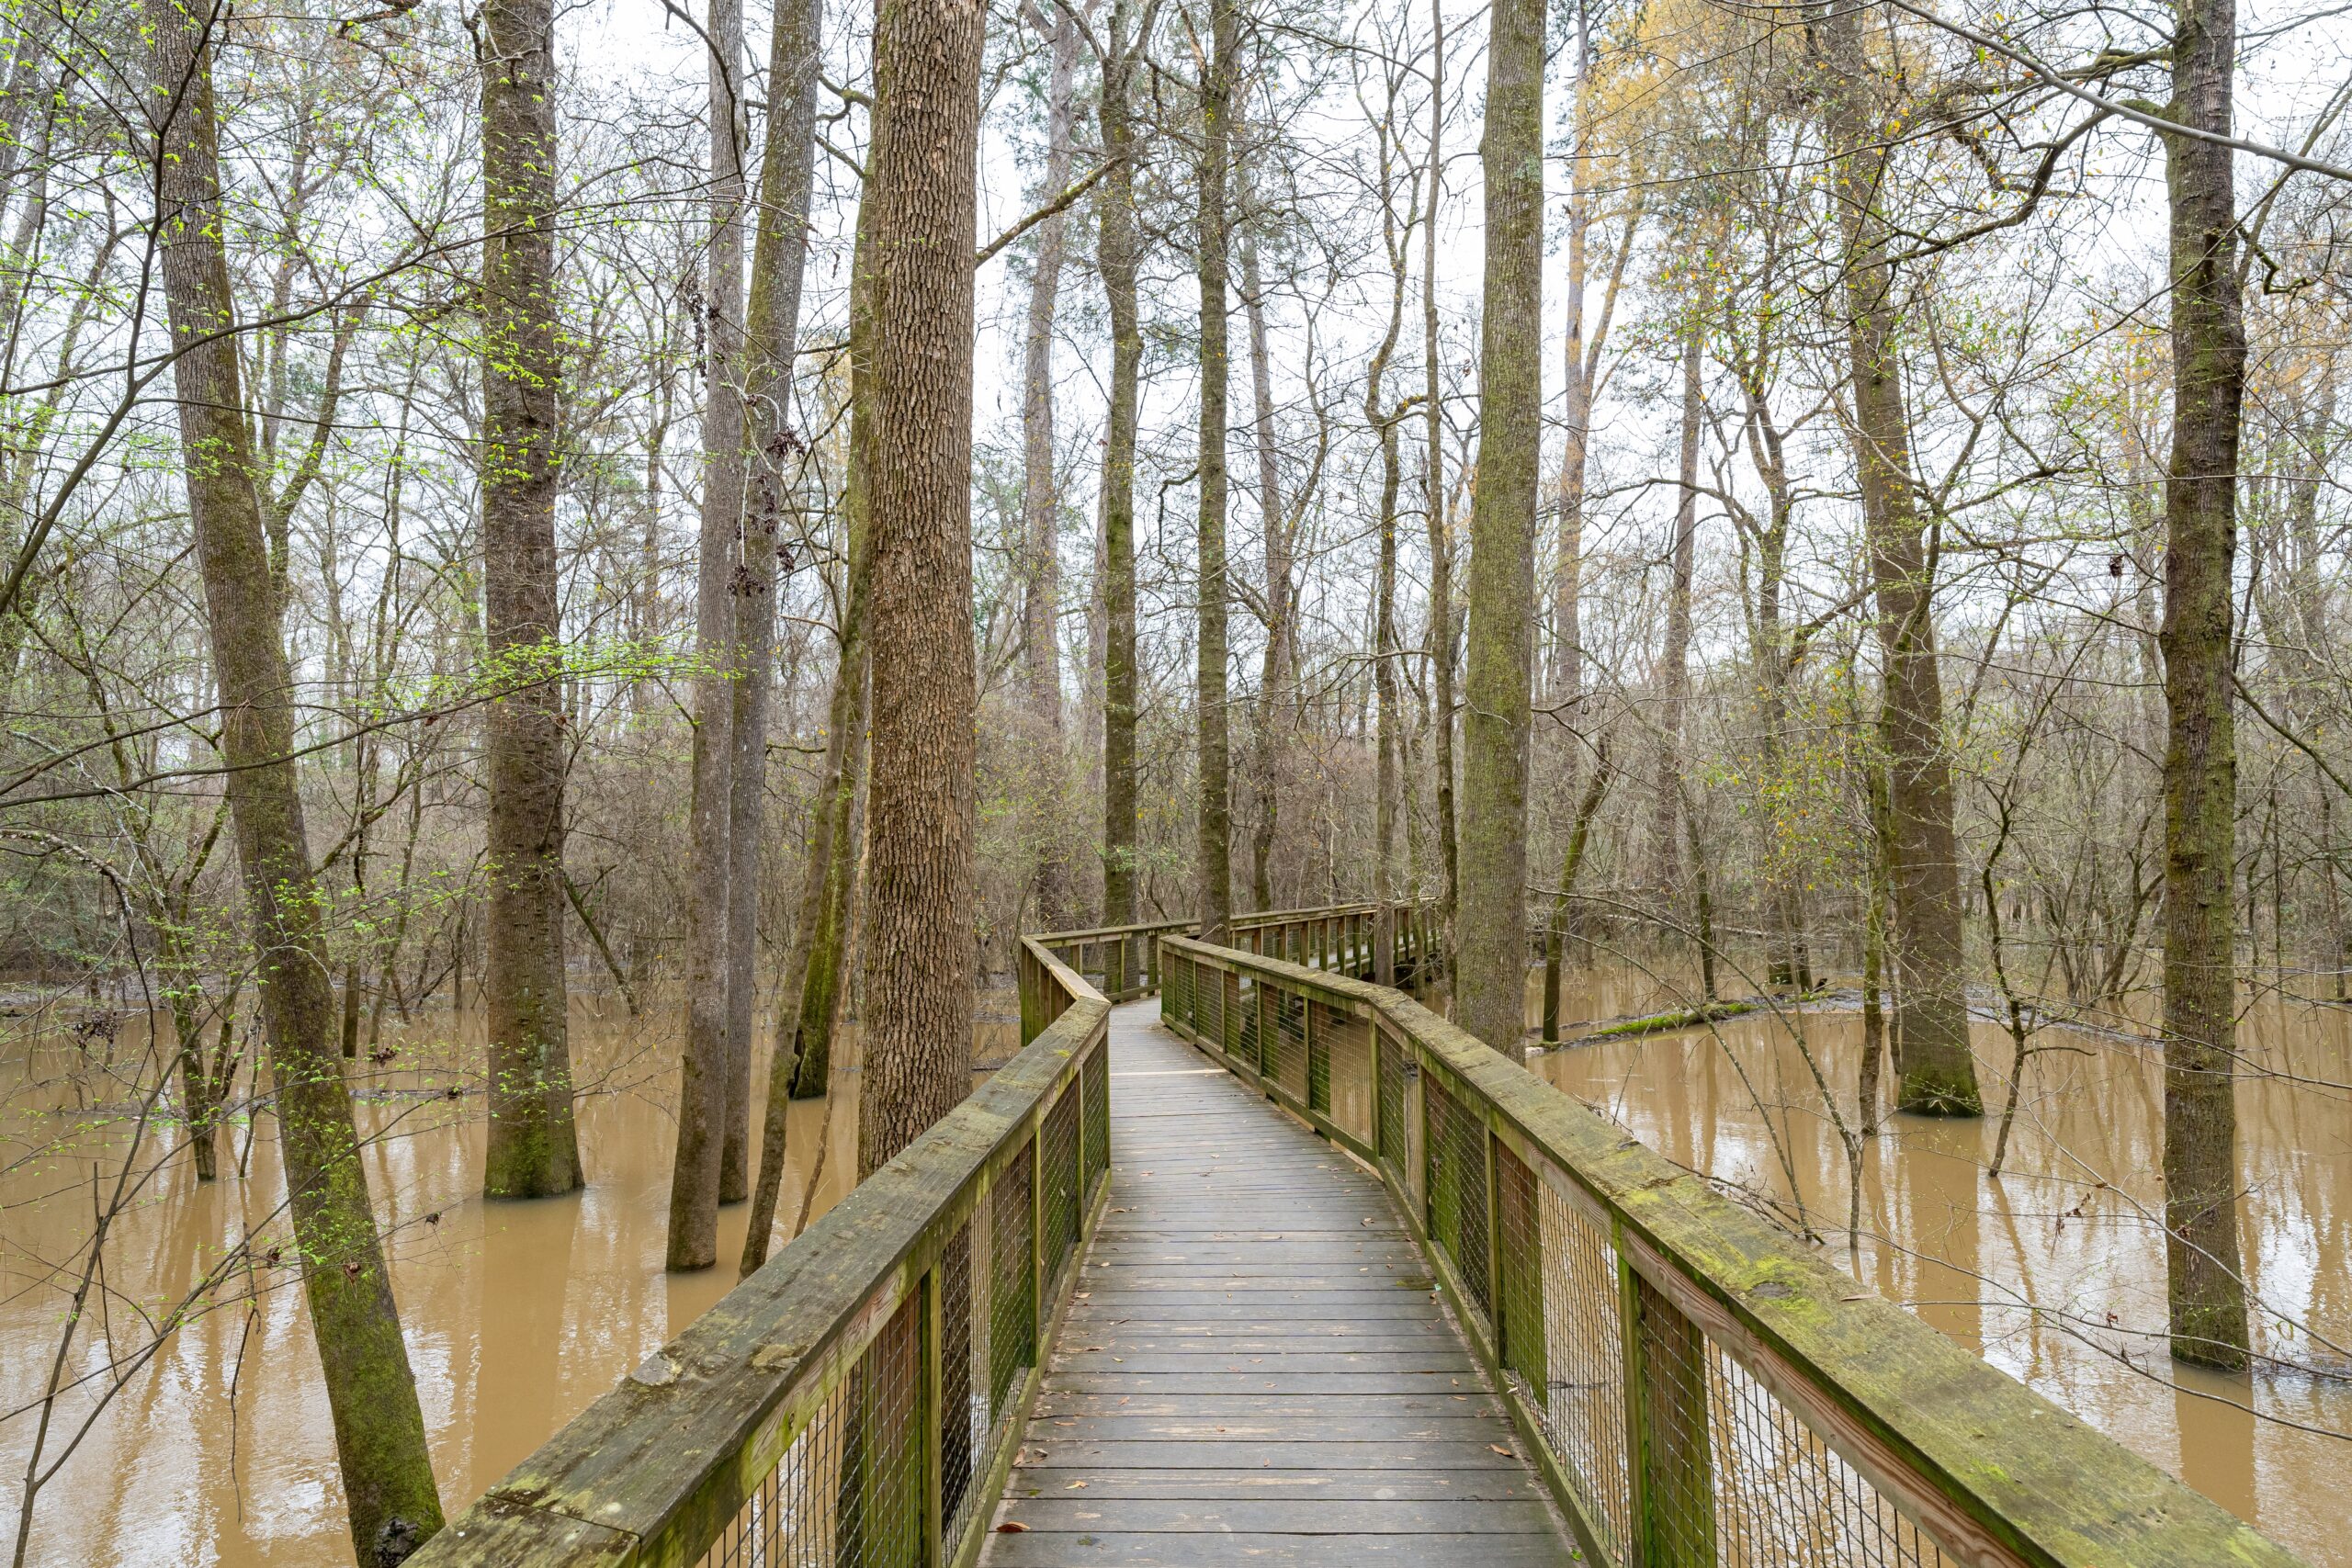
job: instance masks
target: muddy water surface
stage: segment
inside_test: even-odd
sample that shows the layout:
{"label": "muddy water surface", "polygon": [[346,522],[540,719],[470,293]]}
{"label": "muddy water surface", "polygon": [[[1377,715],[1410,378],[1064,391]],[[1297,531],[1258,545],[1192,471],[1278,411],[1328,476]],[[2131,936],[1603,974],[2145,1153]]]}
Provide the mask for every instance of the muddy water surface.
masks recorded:
{"label": "muddy water surface", "polygon": [[[447,1087],[479,1081],[479,1029],[443,1015],[386,1037],[401,1055],[367,1071],[362,1111],[373,1190],[389,1229],[394,1283],[445,1507],[453,1515],[731,1288],[749,1205],[721,1210],[718,1269],[675,1277],[662,1269],[673,1127],[674,1037],[664,1020],[628,1021],[616,1006],[603,1018],[579,1009],[572,1034],[583,1096],[580,1129],[591,1185],[569,1199],[494,1203],[480,1199],[482,1136],[478,1094],[447,1100]],[[267,1266],[232,1269],[104,1410],[93,1408],[109,1362],[156,1343],[155,1325],[249,1234],[283,1236],[275,1125],[266,1119],[250,1143],[248,1178],[198,1185],[184,1158],[168,1159],[112,1224],[104,1288],[94,1292],[67,1376],[89,1381],[58,1401],[44,1444],[44,1470],[70,1447],[34,1510],[28,1561],[35,1563],[347,1564],[351,1561],[325,1400],[300,1289]],[[85,1238],[121,1165],[125,1123],[80,1106],[105,1094],[68,1089],[53,1041],[31,1061],[12,1061],[0,1185],[0,1398],[11,1418],[0,1421],[0,1545],[14,1545],[23,1476],[59,1340]],[[811,1219],[842,1195],[854,1178],[857,1079],[854,1034],[827,1098],[794,1106],[778,1243],[805,1201]],[[1011,1026],[983,1025],[980,1058],[1010,1054]],[[127,1030],[116,1051],[131,1058],[144,1043]],[[249,1133],[239,1126],[228,1152],[232,1161]]]}
{"label": "muddy water surface", "polygon": [[[2260,1297],[2258,1348],[2288,1366],[2237,1379],[2177,1369],[2166,1355],[2162,1213],[2162,1073],[2151,1048],[2052,1030],[2034,1043],[2063,1048],[2030,1057],[2004,1174],[1989,1175],[1998,1123],[1897,1117],[1863,1149],[1859,1269],[1870,1285],[2317,1563],[2352,1564],[2352,1011],[2295,999],[2251,1002],[2240,1043],[2256,1069],[2238,1088],[2243,1238],[2251,1285]],[[1860,1055],[1860,1021],[1852,1011],[1815,1010],[1529,1056],[1528,1066],[1679,1163],[1747,1188],[1790,1221],[1811,1224],[1831,1258],[1847,1260],[1848,1159],[1813,1072],[1815,1064],[1850,1119]],[[1604,972],[1582,981],[1594,1019],[1685,1004],[1630,998],[1647,979]],[[2007,1100],[2011,1046],[2006,1030],[1981,1022],[1973,1032],[1981,1082],[1995,1111]]]}

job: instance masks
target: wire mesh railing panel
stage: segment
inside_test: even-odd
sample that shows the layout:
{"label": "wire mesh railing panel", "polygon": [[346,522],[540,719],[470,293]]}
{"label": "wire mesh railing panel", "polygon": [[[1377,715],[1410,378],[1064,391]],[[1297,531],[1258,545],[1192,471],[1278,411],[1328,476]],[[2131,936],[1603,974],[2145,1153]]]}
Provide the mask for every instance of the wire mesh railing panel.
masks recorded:
{"label": "wire mesh railing panel", "polygon": [[1373,1100],[1372,1021],[1334,1008],[1317,1021],[1319,1037],[1324,1046],[1327,1079],[1326,1102],[1329,1112],[1340,1127],[1367,1145],[1374,1135]]}
{"label": "wire mesh railing panel", "polygon": [[775,1469],[753,1489],[730,1523],[700,1559],[700,1568],[819,1568],[833,1561],[834,1522],[850,1385],[847,1380],[836,1382],[809,1420],[787,1446]]}
{"label": "wire mesh railing panel", "polygon": [[896,1309],[880,1335],[867,1348],[846,1381],[840,1471],[835,1483],[833,1562],[836,1568],[915,1568],[923,1556],[922,1515],[927,1455],[923,1451],[923,1424],[920,1419],[922,1345],[920,1296],[910,1295]]}
{"label": "wire mesh railing panel", "polygon": [[1532,1404],[1551,1450],[1611,1556],[1622,1556],[1630,1536],[1631,1506],[1617,1255],[1604,1230],[1538,1176],[1533,1181],[1533,1210],[1515,1201],[1506,1210],[1503,1248],[1539,1257],[1544,1372],[1540,1390],[1522,1378],[1513,1391]]}
{"label": "wire mesh railing panel", "polygon": [[1311,1110],[1327,1114],[1330,1111],[1330,1035],[1336,1021],[1344,1021],[1345,1013],[1320,1003],[1312,1006],[1304,1099]]}
{"label": "wire mesh railing panel", "polygon": [[1225,971],[1200,964],[1193,973],[1192,1024],[1196,1036],[1203,1043],[1221,1052],[1225,1049],[1225,995],[1227,975]]}
{"label": "wire mesh railing panel", "polygon": [[984,1204],[952,1237],[935,1265],[935,1288],[939,1295],[940,1354],[939,1419],[941,1510],[947,1522],[942,1540],[957,1541],[975,1512],[988,1504],[975,1493],[975,1479],[987,1473],[990,1428],[987,1341],[989,1324],[985,1292],[990,1281],[989,1271],[975,1268],[975,1258],[986,1258],[987,1210]]}
{"label": "wire mesh railing panel", "polygon": [[1085,1196],[1091,1200],[1107,1176],[1110,1130],[1110,1107],[1107,1051],[1099,1048],[1082,1064],[1080,1078]]}
{"label": "wire mesh railing panel", "polygon": [[1378,1059],[1378,1155],[1400,1179],[1408,1167],[1407,1071],[1411,1045],[1388,1030],[1381,1027],[1374,1034]]}
{"label": "wire mesh railing panel", "polygon": [[702,1568],[917,1568],[923,1559],[924,1429],[919,1416],[922,1300],[911,1294],[892,1313],[882,1332],[833,1384],[819,1407],[701,1561]]}
{"label": "wire mesh railing panel", "polygon": [[1302,994],[1286,987],[1270,990],[1271,1010],[1273,1023],[1270,1071],[1280,1087],[1290,1095],[1304,1099],[1307,1079],[1308,1001]]}
{"label": "wire mesh railing panel", "polygon": [[1948,1561],[1937,1545],[1749,1371],[1711,1340],[1707,1363],[1720,1563],[1756,1568],[1784,1564],[1805,1568],[1939,1568]]}
{"label": "wire mesh railing panel", "polygon": [[1259,983],[1253,976],[1228,975],[1227,996],[1231,1022],[1228,1034],[1232,1056],[1254,1072],[1262,1071],[1264,1059],[1261,1055]]}
{"label": "wire mesh railing panel", "polygon": [[1000,1173],[989,1197],[990,1264],[988,1395],[991,1416],[1001,1418],[1023,1371],[1035,1365],[1035,1283],[1033,1249],[1033,1200],[1035,1145],[1032,1142]]}
{"label": "wire mesh railing panel", "polygon": [[1191,1027],[1192,983],[1196,967],[1190,959],[1163,951],[1160,957],[1161,996],[1161,1010],[1164,1021]]}
{"label": "wire mesh railing panel", "polygon": [[1632,1350],[1636,1413],[1635,1522],[1644,1568],[1713,1568],[1717,1562],[1718,1515],[1708,1368],[1710,1348],[1700,1329],[1646,1279],[1635,1274],[1631,1293],[1635,1314]]}
{"label": "wire mesh railing panel", "polygon": [[1050,1288],[1058,1280],[1079,1237],[1081,1209],[1080,1181],[1080,1095],[1076,1083],[1066,1088],[1045,1115],[1039,1139],[1040,1166],[1043,1183],[1040,1208],[1043,1219],[1040,1252],[1044,1276]]}
{"label": "wire mesh railing panel", "polygon": [[1444,1247],[1472,1297],[1475,1307],[1491,1322],[1493,1310],[1489,1291],[1487,1222],[1486,1126],[1465,1105],[1459,1104],[1436,1074],[1423,1074],[1426,1225],[1430,1235]]}

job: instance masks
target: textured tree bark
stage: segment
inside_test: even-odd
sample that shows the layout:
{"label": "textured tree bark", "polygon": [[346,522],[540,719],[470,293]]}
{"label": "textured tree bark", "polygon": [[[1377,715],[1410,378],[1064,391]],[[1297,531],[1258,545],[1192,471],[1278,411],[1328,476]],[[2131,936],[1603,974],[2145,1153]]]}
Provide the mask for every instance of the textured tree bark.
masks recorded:
{"label": "textured tree bark", "polygon": [[1893,935],[1898,986],[1899,1108],[1924,1114],[1980,1115],[1982,1105],[1969,1045],[1961,896],[1951,767],[1942,732],[1942,695],[1932,614],[1933,575],[1912,474],[1911,435],[1897,344],[1898,329],[1883,220],[1875,205],[1884,184],[1886,157],[1855,4],[1836,0],[1813,14],[1826,86],[1820,101],[1837,172],[1857,456],[1885,671],[1883,722],[1894,842]]}
{"label": "textured tree bark", "polygon": [[1397,232],[1393,202],[1394,178],[1390,126],[1383,122],[1380,140],[1383,245],[1389,265],[1392,302],[1386,328],[1367,368],[1363,410],[1366,422],[1379,435],[1382,467],[1374,636],[1374,682],[1377,704],[1375,834],[1375,897],[1378,903],[1374,980],[1383,986],[1395,984],[1395,919],[1399,890],[1396,838],[1403,742],[1398,719],[1397,644],[1395,614],[1397,548],[1396,525],[1402,479],[1399,427],[1416,399],[1408,398],[1393,409],[1384,407],[1386,375],[1402,332],[1408,280],[1408,240]]}
{"label": "textured tree bark", "polygon": [[1294,720],[1292,642],[1293,556],[1290,520],[1283,503],[1275,458],[1270,348],[1256,243],[1245,225],[1240,240],[1243,276],[1242,291],[1250,340],[1259,509],[1261,520],[1268,626],[1253,731],[1252,774],[1259,812],[1251,834],[1252,902],[1260,910],[1274,907],[1270,863],[1280,818],[1281,743]]}
{"label": "textured tree bark", "polygon": [[1201,303],[1197,537],[1196,544],[1197,907],[1203,940],[1221,943],[1228,931],[1232,910],[1227,554],[1229,230],[1227,189],[1238,20],[1231,0],[1210,0],[1212,41],[1202,84],[1202,153],[1197,174],[1197,267]]}
{"label": "textured tree bark", "polygon": [[[873,201],[862,200],[854,237],[849,330],[851,460],[843,489],[842,511],[847,551],[839,652],[829,718],[829,793],[820,798],[826,843],[821,907],[814,927],[806,927],[805,969],[799,974],[797,1021],[788,1032],[779,997],[778,1040],[792,1035],[796,1066],[789,1095],[797,1100],[822,1097],[830,1090],[832,1038],[848,949],[850,908],[858,873],[859,793],[868,774],[866,732],[871,682],[866,637],[872,612],[872,557],[868,512],[875,423],[873,375],[874,299]],[[830,760],[837,741],[842,752],[838,768]],[[804,899],[814,886],[804,878]]]}
{"label": "textured tree bark", "polygon": [[973,859],[976,704],[969,528],[975,178],[985,12],[978,0],[883,0],[876,22],[875,54],[878,133],[869,159],[874,219],[874,451],[869,520],[873,557],[872,717],[862,1013],[865,1050],[859,1149],[861,1177],[884,1164],[969,1093],[974,1001]]}
{"label": "textured tree bark", "polygon": [[1423,231],[1422,335],[1425,381],[1425,513],[1430,558],[1429,643],[1431,664],[1430,728],[1432,734],[1433,807],[1439,841],[1441,872],[1438,953],[1453,954],[1459,899],[1459,849],[1454,795],[1455,619],[1452,584],[1452,551],[1446,508],[1437,277],[1438,216],[1443,189],[1444,31],[1443,0],[1431,0],[1432,46],[1428,165],[1429,187]]}
{"label": "textured tree bark", "polygon": [[[1756,535],[1757,593],[1753,657],[1758,671],[1761,739],[1767,780],[1781,781],[1788,753],[1788,689],[1796,657],[1783,622],[1782,603],[1787,546],[1793,505],[1781,434],[1770,413],[1758,358],[1739,368],[1747,405],[1744,429],[1755,467],[1768,492],[1768,524]],[[1767,883],[1771,902],[1776,950],[1770,961],[1770,983],[1804,993],[1813,989],[1801,875],[1777,854],[1767,854]]]}
{"label": "textured tree bark", "polygon": [[1540,482],[1543,190],[1542,109],[1545,8],[1541,0],[1496,0],[1490,10],[1489,78],[1483,145],[1486,242],[1477,481],[1473,505],[1464,720],[1464,831],[1461,843],[1456,1017],[1465,1030],[1497,1049],[1516,1051],[1523,1035],[1528,961],[1525,910],[1526,835],[1535,587],[1533,552]]}
{"label": "textured tree bark", "polygon": [[1577,703],[1581,694],[1580,576],[1593,381],[1587,361],[1585,309],[1588,243],[1591,217],[1591,195],[1585,167],[1593,119],[1589,5],[1579,0],[1576,10],[1574,54],[1577,68],[1572,154],[1567,161],[1566,332],[1563,352],[1564,444],[1559,486],[1556,550],[1552,592],[1554,633],[1547,696],[1554,705]]}
{"label": "textured tree bark", "polygon": [[505,0],[484,8],[481,111],[484,189],[482,511],[486,646],[493,677],[507,693],[490,705],[486,728],[488,796],[485,946],[489,1124],[483,1190],[489,1196],[525,1198],[568,1192],[582,1184],[568,1050],[562,892],[564,760],[560,638],[554,529],[561,366],[555,322],[553,231],[557,130],[552,7],[547,0]]}
{"label": "textured tree bark", "polygon": [[741,110],[734,75],[741,56],[740,0],[710,0],[707,50],[711,175],[703,334],[705,475],[699,547],[686,951],[686,1027],[683,1044],[666,1265],[673,1271],[715,1265],[724,1146],[730,1116],[728,928],[730,905],[734,686],[742,671],[735,591],[745,488],[742,331],[743,175],[738,126]]}
{"label": "textured tree bark", "polygon": [[1102,473],[1103,596],[1106,638],[1102,687],[1103,810],[1102,923],[1131,924],[1136,917],[1136,857],[1137,788],[1135,740],[1138,689],[1136,645],[1133,491],[1142,344],[1137,306],[1137,242],[1133,158],[1136,142],[1130,109],[1135,47],[1128,39],[1134,0],[1113,0],[1102,74],[1100,113],[1104,155],[1111,164],[1101,186],[1097,259],[1111,329],[1112,362]]}
{"label": "textured tree bark", "polygon": [[1701,428],[1703,404],[1702,324],[1706,305],[1693,300],[1690,321],[1686,322],[1681,359],[1682,396],[1679,438],[1679,495],[1669,557],[1669,579],[1664,643],[1659,670],[1658,768],[1654,799],[1653,852],[1661,897],[1671,902],[1683,881],[1678,830],[1682,788],[1682,739],[1689,685],[1688,656],[1692,632],[1691,595],[1694,568]]}
{"label": "textured tree bark", "polygon": [[[1036,856],[1032,886],[1042,924],[1051,930],[1073,915],[1066,849],[1057,825],[1063,748],[1059,622],[1058,516],[1060,499],[1055,471],[1056,419],[1053,380],[1053,335],[1066,243],[1067,213],[1055,212],[1038,223],[1023,344],[1023,661],[1031,718],[1036,731],[1037,772],[1032,790],[1028,840]],[[1081,37],[1072,11],[1049,6],[1049,57],[1046,104],[1047,152],[1041,188],[1047,202],[1069,186],[1073,156],[1071,101]]]}
{"label": "textured tree bark", "polygon": [[236,314],[222,237],[217,124],[205,34],[213,17],[169,0],[148,0],[145,17],[154,91],[147,99],[159,148],[158,226],[186,478],[220,702],[220,747],[242,879],[250,908],[266,1045],[275,1094],[294,1236],[330,1408],[356,1556],[362,1563],[396,1565],[443,1524],[419,1404],[380,1245],[355,1118],[333,1039],[334,1005],[318,920],[325,901],[310,861],[293,750],[292,676],[283,646],[233,324]]}
{"label": "textured tree bark", "polygon": [[[778,587],[794,564],[783,529],[799,479],[801,440],[791,421],[792,377],[808,248],[808,217],[812,191],[820,19],[813,0],[791,0],[774,8],[768,87],[772,96],[762,160],[751,282],[744,325],[744,439],[749,463],[737,633],[743,652],[731,731],[728,973],[728,1113],[721,1152],[720,1202],[741,1201],[748,1192],[751,1067],[756,1007],[758,868],[765,824],[766,740],[775,660]],[[763,1146],[771,1162],[781,1164],[783,1085],[772,1085]],[[786,1056],[772,1056],[771,1077],[782,1072]]]}
{"label": "textured tree bark", "polygon": [[[2173,447],[2165,491],[2165,599],[2161,634],[2168,731],[2165,767],[2165,857],[2163,932],[2167,1278],[2171,1349],[2175,1359],[2236,1371],[2247,1364],[2249,1332],[2238,1231],[2233,1070],[2236,999],[2232,891],[2236,791],[2233,686],[2234,517],[2246,353],[2236,261],[2233,152],[2228,147],[2177,135],[2165,138],[2170,212],[2171,322],[2174,370]],[[2190,127],[2228,135],[2233,119],[2234,0],[2183,0],[2177,11],[2171,117]]]}

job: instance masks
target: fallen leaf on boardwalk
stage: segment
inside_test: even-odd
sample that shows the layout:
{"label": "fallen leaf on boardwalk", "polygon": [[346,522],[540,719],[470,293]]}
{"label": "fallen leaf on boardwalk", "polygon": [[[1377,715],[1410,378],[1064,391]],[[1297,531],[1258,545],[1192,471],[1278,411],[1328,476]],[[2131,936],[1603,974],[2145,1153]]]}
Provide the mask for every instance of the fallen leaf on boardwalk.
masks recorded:
{"label": "fallen leaf on boardwalk", "polygon": [[1007,1520],[995,1527],[997,1533],[1027,1533],[1031,1528],[1018,1521]]}
{"label": "fallen leaf on boardwalk", "polygon": [[1489,1450],[1504,1457],[1516,1458],[1515,1452],[1510,1448],[1502,1445],[1489,1444]]}
{"label": "fallen leaf on boardwalk", "polygon": [[1088,1482],[1084,1480],[1076,1480],[1068,1483],[1065,1489],[1085,1489],[1088,1485]]}

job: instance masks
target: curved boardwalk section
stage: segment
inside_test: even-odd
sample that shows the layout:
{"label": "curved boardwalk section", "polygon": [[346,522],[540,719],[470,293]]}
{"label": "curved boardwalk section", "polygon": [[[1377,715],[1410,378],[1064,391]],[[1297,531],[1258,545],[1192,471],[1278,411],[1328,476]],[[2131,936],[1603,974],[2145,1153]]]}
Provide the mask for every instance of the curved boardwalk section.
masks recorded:
{"label": "curved boardwalk section", "polygon": [[994,1568],[1091,1563],[1354,1562],[1368,1558],[1500,1568],[1572,1562],[1564,1534],[1486,1377],[1441,1305],[1427,1265],[1380,1182],[1155,1022],[1156,1002],[1117,1008],[1110,1025],[1113,1122],[1111,1193],[982,1561]]}

